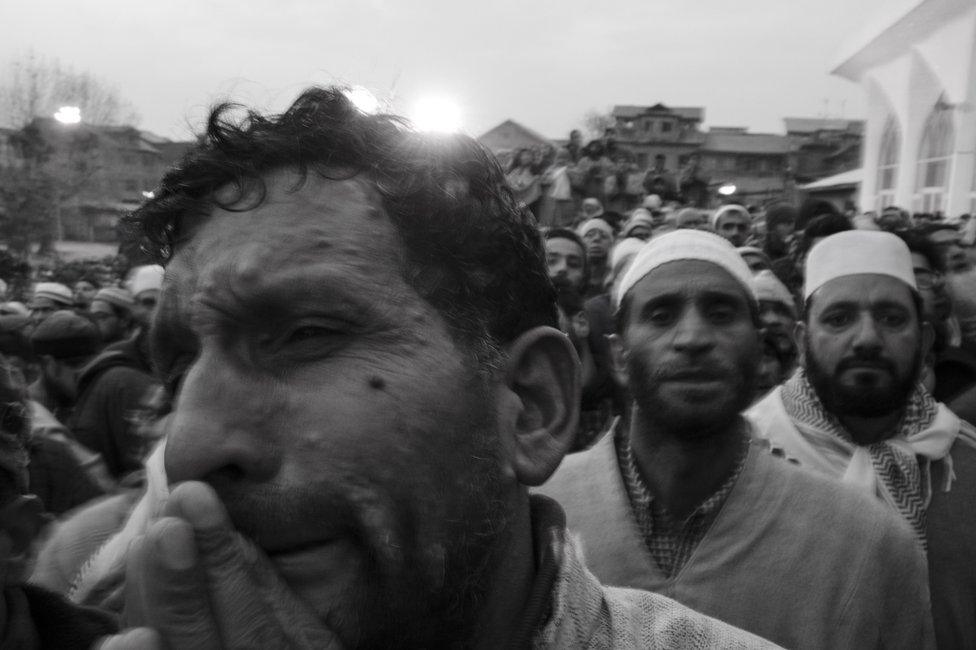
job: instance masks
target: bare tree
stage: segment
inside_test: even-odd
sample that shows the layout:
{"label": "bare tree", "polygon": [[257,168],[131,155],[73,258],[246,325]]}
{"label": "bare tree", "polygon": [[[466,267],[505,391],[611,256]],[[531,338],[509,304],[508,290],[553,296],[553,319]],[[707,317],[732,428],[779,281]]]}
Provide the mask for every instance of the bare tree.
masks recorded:
{"label": "bare tree", "polygon": [[132,104],[123,99],[116,88],[88,72],[79,72],[55,58],[46,58],[29,51],[22,56],[8,62],[5,69],[0,75],[0,125],[9,128],[21,128],[40,116],[51,116],[62,106],[77,106],[85,123],[95,125],[109,125],[136,124],[139,118]]}

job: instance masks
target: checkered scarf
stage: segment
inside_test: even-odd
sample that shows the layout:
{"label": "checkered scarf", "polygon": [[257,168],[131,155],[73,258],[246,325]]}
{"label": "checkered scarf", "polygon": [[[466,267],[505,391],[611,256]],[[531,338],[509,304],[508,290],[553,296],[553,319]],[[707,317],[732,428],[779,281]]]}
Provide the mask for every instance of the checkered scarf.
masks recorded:
{"label": "checkered scarf", "polygon": [[915,386],[908,399],[904,413],[892,436],[883,441],[863,446],[857,445],[835,416],[826,411],[802,368],[782,386],[781,396],[787,413],[801,434],[833,464],[837,465],[843,481],[875,493],[891,505],[908,521],[921,545],[925,548],[926,511],[931,497],[930,462],[943,459],[946,464],[946,491],[954,478],[949,451],[960,431],[960,420],[944,406],[936,402],[920,383]]}

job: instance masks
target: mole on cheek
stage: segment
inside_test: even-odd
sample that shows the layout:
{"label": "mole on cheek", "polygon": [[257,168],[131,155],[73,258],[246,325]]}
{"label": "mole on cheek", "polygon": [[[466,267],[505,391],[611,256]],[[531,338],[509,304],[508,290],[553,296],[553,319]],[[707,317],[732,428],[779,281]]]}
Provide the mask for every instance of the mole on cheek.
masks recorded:
{"label": "mole on cheek", "polygon": [[369,385],[372,389],[381,390],[385,388],[385,382],[380,376],[374,376],[369,379]]}

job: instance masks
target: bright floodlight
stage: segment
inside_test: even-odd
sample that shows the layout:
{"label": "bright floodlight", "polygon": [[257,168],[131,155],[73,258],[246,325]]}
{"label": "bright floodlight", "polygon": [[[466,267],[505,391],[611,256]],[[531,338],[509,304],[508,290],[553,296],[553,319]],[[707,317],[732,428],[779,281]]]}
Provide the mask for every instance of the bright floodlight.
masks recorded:
{"label": "bright floodlight", "polygon": [[445,97],[432,96],[423,98],[417,103],[413,116],[413,122],[417,129],[424,131],[428,131],[448,133],[460,130],[461,124],[460,109],[455,102]]}
{"label": "bright floodlight", "polygon": [[153,191],[142,191],[141,193],[144,198],[148,199],[152,199],[156,196],[155,195]]}
{"label": "bright floodlight", "polygon": [[356,86],[346,90],[344,93],[349,100],[361,111],[367,114],[375,114],[379,107],[379,101],[371,91],[362,86]]}
{"label": "bright floodlight", "polygon": [[718,193],[727,196],[734,194],[738,188],[733,184],[725,184],[718,188]]}
{"label": "bright floodlight", "polygon": [[54,118],[58,121],[64,124],[76,124],[81,122],[81,113],[79,107],[71,106],[61,106],[54,115]]}

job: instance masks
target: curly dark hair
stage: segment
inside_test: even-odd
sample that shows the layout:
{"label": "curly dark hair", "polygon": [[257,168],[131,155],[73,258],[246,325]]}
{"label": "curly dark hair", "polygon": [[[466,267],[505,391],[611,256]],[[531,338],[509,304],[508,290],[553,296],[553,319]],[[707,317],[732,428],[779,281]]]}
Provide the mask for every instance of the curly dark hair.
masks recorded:
{"label": "curly dark hair", "polygon": [[[395,115],[367,115],[356,108],[339,87],[306,89],[283,114],[268,116],[250,110],[235,120],[233,114],[242,107],[225,103],[214,107],[198,144],[163,179],[153,198],[123,220],[123,233],[139,240],[142,250],[163,266],[193,234],[192,224],[207,219],[214,206],[231,211],[252,210],[265,200],[265,175],[283,168],[295,168],[303,181],[311,172],[330,179],[365,178],[376,190],[406,250],[405,280],[445,318],[455,338],[465,343],[505,344],[536,325],[556,325],[555,292],[548,277],[542,242],[531,215],[520,209],[494,156],[468,136],[420,134]],[[229,200],[217,199],[216,190],[229,187],[235,190]]]}

